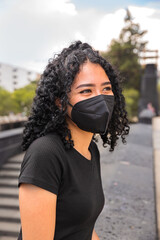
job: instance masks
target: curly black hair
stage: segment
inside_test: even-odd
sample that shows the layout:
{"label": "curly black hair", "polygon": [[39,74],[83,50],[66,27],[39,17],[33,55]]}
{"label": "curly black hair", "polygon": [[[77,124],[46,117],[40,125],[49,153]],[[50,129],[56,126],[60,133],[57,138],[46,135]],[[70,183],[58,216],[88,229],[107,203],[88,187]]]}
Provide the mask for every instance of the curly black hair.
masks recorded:
{"label": "curly black hair", "polygon": [[[94,49],[87,43],[83,43],[79,40],[71,43],[68,48],[64,48],[60,53],[54,54],[54,57],[48,60],[48,64],[41,76],[36,89],[28,119],[25,123],[23,133],[22,149],[26,150],[35,139],[45,135],[50,132],[56,132],[61,138],[64,144],[66,150],[74,146],[74,142],[72,139],[71,132],[67,124],[66,119],[68,99],[68,94],[71,90],[71,86],[77,73],[80,71],[80,66],[88,61],[100,65],[105,71],[110,80],[115,99],[113,113],[106,132],[104,135],[100,135],[103,142],[103,147],[107,147],[107,144],[110,145],[109,151],[113,151],[116,145],[120,135],[123,143],[126,143],[125,137],[129,132],[130,127],[125,108],[125,99],[122,93],[122,88],[120,85],[122,81],[119,75],[109,62],[100,55],[98,51]],[[55,103],[59,98],[61,107]],[[94,141],[98,141],[94,133],[93,138]]]}

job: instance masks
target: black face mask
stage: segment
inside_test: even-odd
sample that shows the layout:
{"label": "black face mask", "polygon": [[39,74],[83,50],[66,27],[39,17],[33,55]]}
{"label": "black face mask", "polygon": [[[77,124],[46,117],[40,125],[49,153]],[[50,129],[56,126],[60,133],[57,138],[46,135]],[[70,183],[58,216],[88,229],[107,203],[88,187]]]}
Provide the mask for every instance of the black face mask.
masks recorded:
{"label": "black face mask", "polygon": [[69,103],[70,106],[72,106],[71,116],[71,120],[81,129],[89,132],[96,133],[105,134],[106,131],[110,120],[111,118],[114,106],[114,96],[112,95],[97,95],[97,96],[78,102],[73,106],[73,105]]}

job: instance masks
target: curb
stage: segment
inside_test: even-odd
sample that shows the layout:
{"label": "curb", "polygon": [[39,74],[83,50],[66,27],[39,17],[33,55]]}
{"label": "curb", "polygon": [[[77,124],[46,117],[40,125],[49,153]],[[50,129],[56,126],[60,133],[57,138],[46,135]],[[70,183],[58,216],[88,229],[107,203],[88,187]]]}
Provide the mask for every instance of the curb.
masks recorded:
{"label": "curb", "polygon": [[153,149],[154,165],[154,169],[155,187],[155,191],[156,209],[156,215],[158,236],[158,240],[160,240],[160,118],[159,116],[157,117],[153,117],[152,120],[152,135]]}

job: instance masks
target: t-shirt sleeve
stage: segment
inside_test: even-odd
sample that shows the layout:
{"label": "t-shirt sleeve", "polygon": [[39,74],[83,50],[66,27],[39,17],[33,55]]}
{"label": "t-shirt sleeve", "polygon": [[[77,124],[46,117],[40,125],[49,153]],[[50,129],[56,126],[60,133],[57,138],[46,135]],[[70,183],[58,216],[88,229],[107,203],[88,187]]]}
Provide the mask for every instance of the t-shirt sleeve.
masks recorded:
{"label": "t-shirt sleeve", "polygon": [[58,156],[58,153],[55,146],[49,141],[46,138],[42,137],[44,138],[37,139],[33,142],[31,144],[27,150],[24,156],[21,166],[20,173],[18,177],[18,186],[19,188],[21,183],[29,183],[35,185],[51,192],[55,194],[58,194],[59,188],[61,183],[62,173],[62,165]]}

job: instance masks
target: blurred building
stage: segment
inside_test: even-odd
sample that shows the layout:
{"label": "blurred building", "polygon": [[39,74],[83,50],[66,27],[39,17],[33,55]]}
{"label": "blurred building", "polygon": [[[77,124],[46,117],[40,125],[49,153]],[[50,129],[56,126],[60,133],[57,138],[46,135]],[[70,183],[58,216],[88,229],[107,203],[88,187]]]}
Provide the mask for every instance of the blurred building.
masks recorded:
{"label": "blurred building", "polygon": [[1,86],[7,90],[11,92],[28,84],[32,81],[40,77],[40,73],[34,72],[35,71],[30,71],[26,69],[19,67],[3,63],[0,63],[0,86]]}

